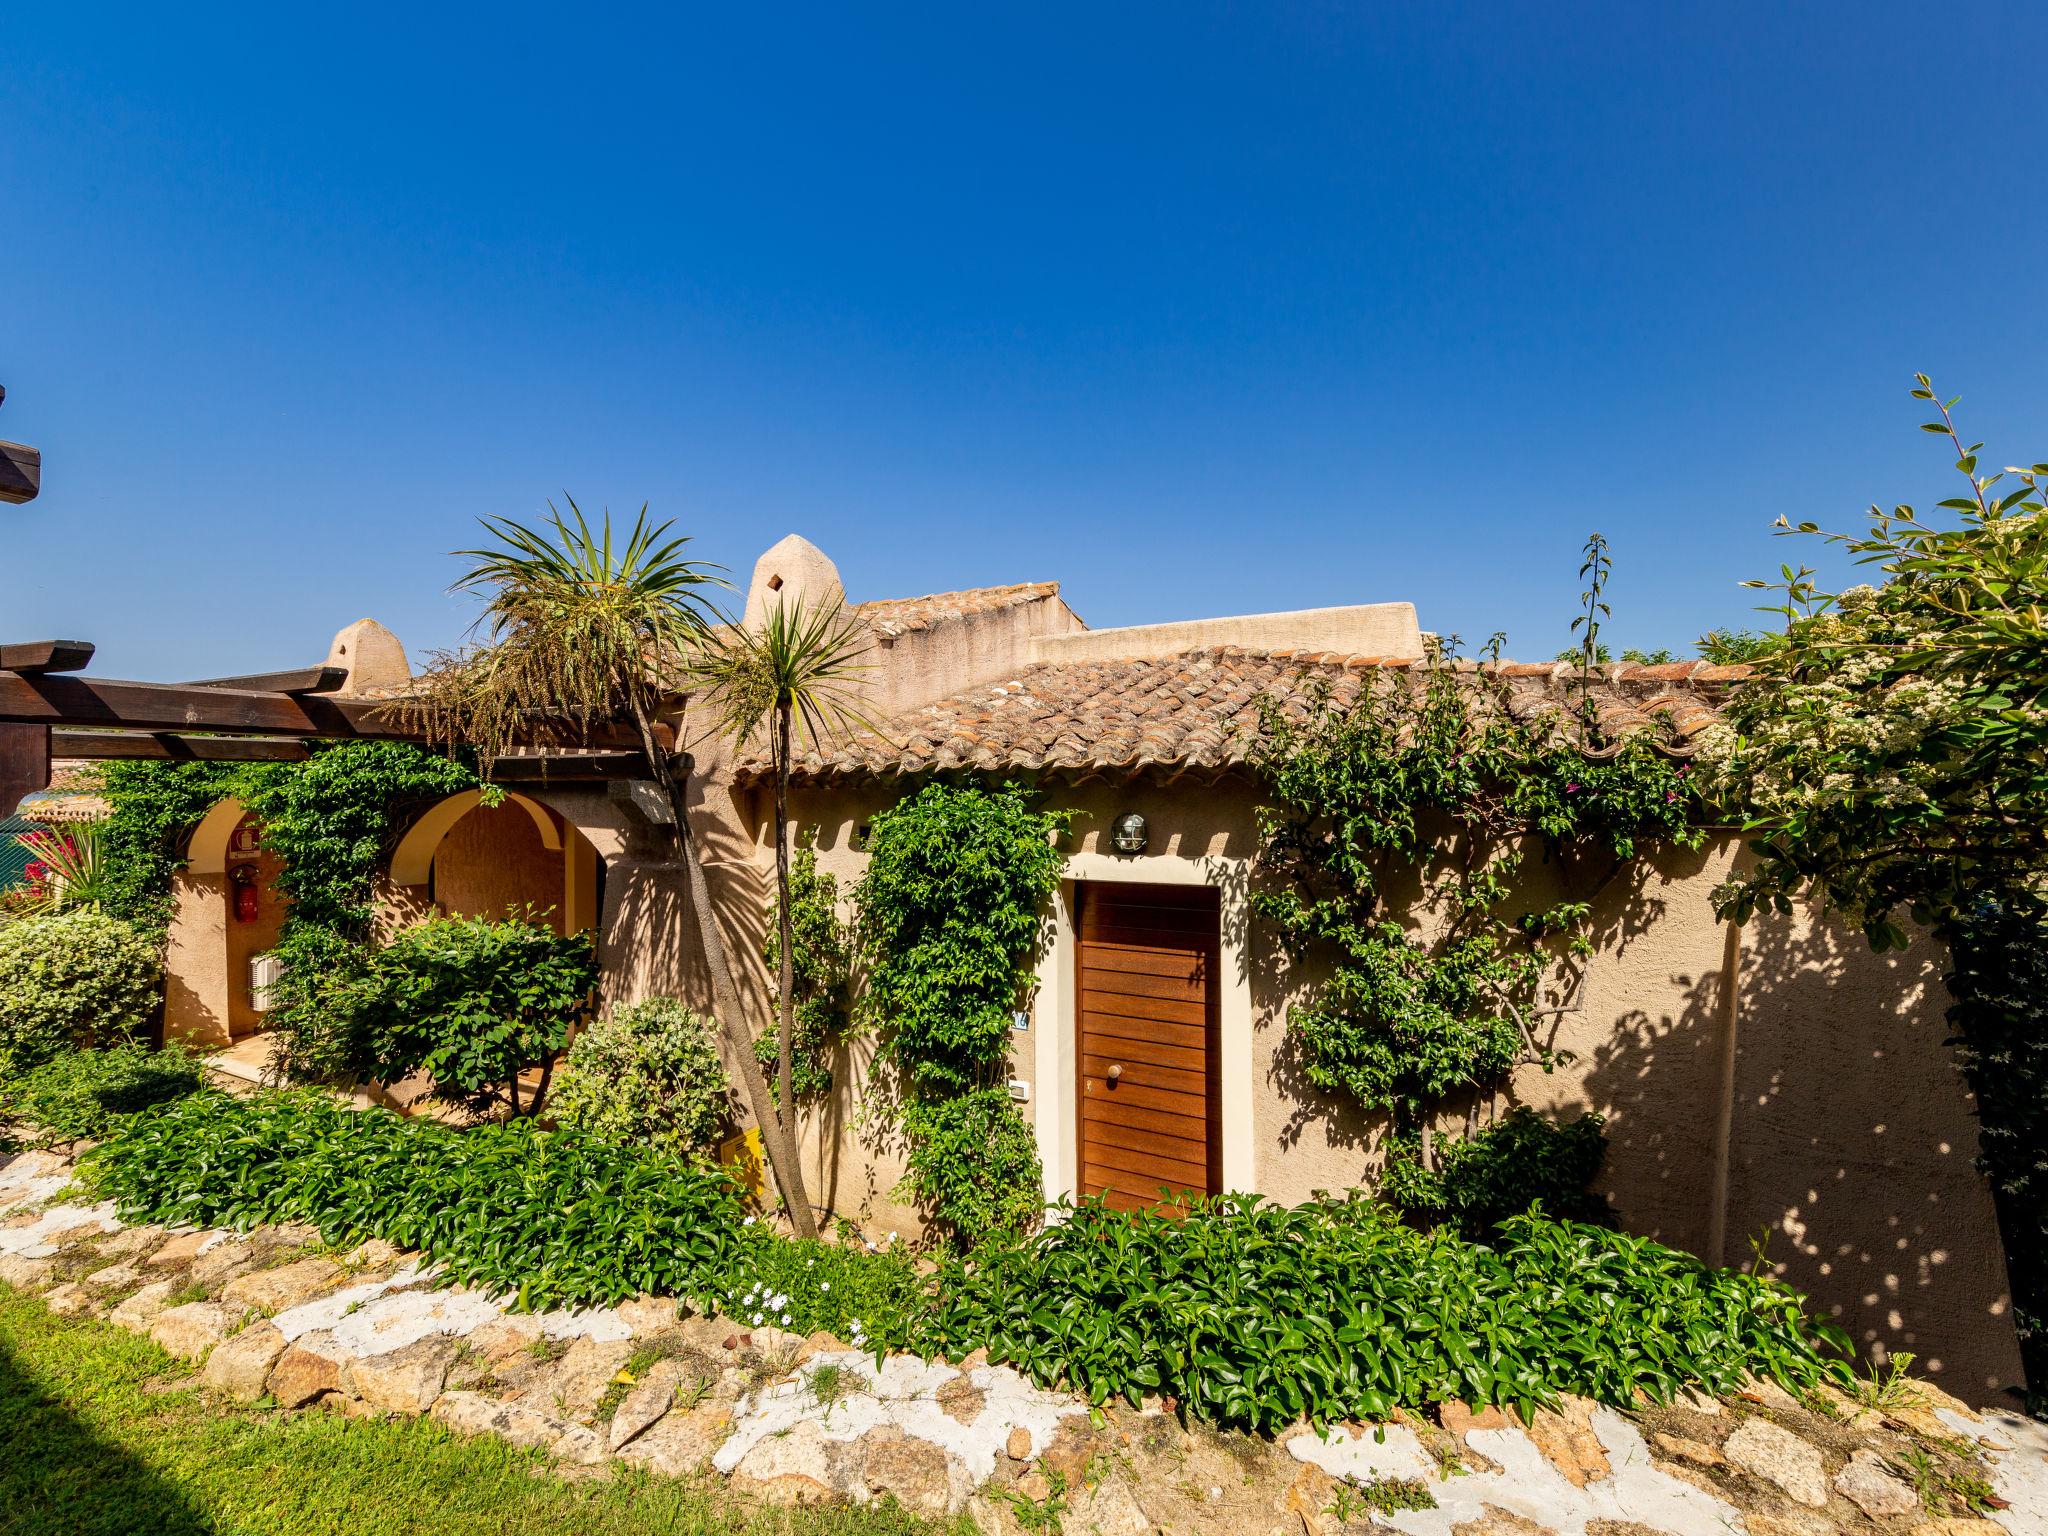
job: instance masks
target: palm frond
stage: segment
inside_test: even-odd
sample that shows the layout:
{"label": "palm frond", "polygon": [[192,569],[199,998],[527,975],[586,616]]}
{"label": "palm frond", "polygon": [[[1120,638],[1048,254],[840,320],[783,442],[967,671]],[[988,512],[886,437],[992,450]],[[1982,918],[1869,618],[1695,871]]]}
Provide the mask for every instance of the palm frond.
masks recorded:
{"label": "palm frond", "polygon": [[773,604],[759,631],[734,626],[701,649],[692,675],[716,701],[719,733],[740,744],[767,730],[778,715],[787,712],[795,738],[814,744],[861,729],[880,731],[865,710],[862,691],[874,665],[866,659],[876,645],[871,631],[850,611],[833,601],[807,602],[799,600]]}

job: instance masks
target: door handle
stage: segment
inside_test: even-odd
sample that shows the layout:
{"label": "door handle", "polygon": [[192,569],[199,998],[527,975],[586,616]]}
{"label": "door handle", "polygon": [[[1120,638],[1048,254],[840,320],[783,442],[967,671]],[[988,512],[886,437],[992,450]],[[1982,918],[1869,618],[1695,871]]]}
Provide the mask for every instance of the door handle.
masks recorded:
{"label": "door handle", "polygon": [[1106,1076],[1108,1081],[1113,1084],[1120,1079],[1123,1069],[1121,1064],[1113,1064],[1108,1068]]}

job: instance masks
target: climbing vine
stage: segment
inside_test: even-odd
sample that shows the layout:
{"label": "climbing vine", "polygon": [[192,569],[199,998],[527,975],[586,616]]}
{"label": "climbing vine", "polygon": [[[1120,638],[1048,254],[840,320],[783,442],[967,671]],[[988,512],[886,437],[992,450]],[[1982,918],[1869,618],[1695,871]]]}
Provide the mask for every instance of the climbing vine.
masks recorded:
{"label": "climbing vine", "polygon": [[[832,1089],[831,1055],[850,1025],[852,974],[852,938],[838,910],[839,890],[835,876],[818,871],[815,837],[800,844],[791,863],[790,884],[792,927],[793,1020],[792,1087],[798,1101],[820,1098]],[[762,947],[766,971],[771,978],[780,976],[780,915],[771,909]],[[772,1024],[756,1040],[757,1057],[771,1077],[777,1063],[778,1035]]]}
{"label": "climbing vine", "polygon": [[[1346,696],[1318,681],[1294,709],[1267,698],[1252,762],[1267,792],[1260,814],[1262,883],[1249,897],[1290,961],[1327,964],[1327,974],[1291,1008],[1288,1025],[1309,1082],[1391,1118],[1397,1159],[1406,1146],[1419,1174],[1435,1173],[1432,1124],[1452,1096],[1495,1091],[1517,1065],[1558,1065],[1545,1022],[1564,1012],[1591,951],[1595,896],[1631,864],[1663,844],[1696,849],[1705,838],[1704,807],[1686,766],[1637,741],[1604,741],[1587,691],[1565,718],[1523,722],[1508,709],[1503,684],[1492,672],[1455,662],[1451,644],[1442,645],[1417,672],[1368,672]],[[1547,865],[1552,899],[1522,905],[1537,864]],[[1588,610],[1590,637],[1603,611],[1596,582]],[[1578,1169],[1584,1158],[1558,1156],[1557,1167]],[[1540,1140],[1523,1127],[1517,1146]]]}
{"label": "climbing vine", "polygon": [[1041,1177],[1033,1133],[1007,1094],[1011,1017],[1026,997],[1045,910],[1058,885],[1064,859],[1053,841],[1069,827],[1071,812],[1037,809],[1019,785],[988,788],[931,784],[872,821],[869,864],[855,892],[859,948],[867,979],[860,1005],[862,1018],[881,1032],[883,1058],[893,1066],[901,1097],[895,1109],[909,1149],[905,1191],[965,1243],[1035,1223],[1041,1207]]}

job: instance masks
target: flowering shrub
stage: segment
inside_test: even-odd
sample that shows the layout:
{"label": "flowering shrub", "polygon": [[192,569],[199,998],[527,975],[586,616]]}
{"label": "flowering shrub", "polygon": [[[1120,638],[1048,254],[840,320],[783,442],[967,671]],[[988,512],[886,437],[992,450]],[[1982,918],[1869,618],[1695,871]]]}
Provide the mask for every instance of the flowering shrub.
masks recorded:
{"label": "flowering shrub", "polygon": [[158,998],[162,964],[157,947],[132,925],[93,908],[79,907],[51,915],[21,919],[0,925],[0,1080],[27,1072],[70,1048],[108,1044],[135,1034],[146,1024]]}
{"label": "flowering shrub", "polygon": [[654,998],[615,1009],[577,1034],[553,1094],[552,1112],[560,1122],[614,1142],[640,1142],[677,1155],[697,1154],[712,1146],[732,1117],[731,1087],[708,1023],[673,998]]}

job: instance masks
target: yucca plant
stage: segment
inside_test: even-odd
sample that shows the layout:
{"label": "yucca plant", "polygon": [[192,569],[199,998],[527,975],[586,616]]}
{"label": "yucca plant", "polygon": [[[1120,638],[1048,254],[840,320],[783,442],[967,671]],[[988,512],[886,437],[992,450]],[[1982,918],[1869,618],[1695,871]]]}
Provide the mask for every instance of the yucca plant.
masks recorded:
{"label": "yucca plant", "polygon": [[871,632],[841,603],[829,597],[813,601],[798,599],[771,603],[760,629],[732,627],[704,648],[694,671],[708,684],[719,707],[721,729],[737,746],[767,736],[773,775],[779,957],[777,1041],[777,1085],[780,1105],[793,1107],[794,946],[787,801],[793,748],[799,738],[814,744],[858,728],[874,728],[861,708],[861,691],[871,667],[864,659],[874,646]]}
{"label": "yucca plant", "polygon": [[484,597],[470,647],[436,659],[413,697],[395,708],[433,744],[473,747],[484,769],[516,745],[586,740],[591,726],[622,720],[632,723],[656,783],[669,802],[689,892],[689,912],[711,982],[716,1021],[728,1040],[785,1205],[799,1235],[814,1237],[817,1223],[803,1184],[794,1138],[768,1090],[687,813],[688,756],[671,752],[657,717],[668,694],[696,671],[718,617],[705,594],[728,585],[715,565],[685,558],[688,538],[670,535],[671,522],[651,523],[644,505],[622,541],[615,543],[608,511],[594,530],[572,498],[566,517],[550,503],[548,524],[538,530],[501,517],[481,520],[495,545],[457,553],[472,563],[453,589]]}
{"label": "yucca plant", "polygon": [[84,823],[65,830],[44,829],[16,835],[14,842],[31,856],[25,871],[27,882],[26,908],[30,913],[57,912],[80,907],[98,907],[106,895],[108,872],[102,857],[98,824]]}

